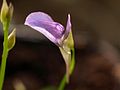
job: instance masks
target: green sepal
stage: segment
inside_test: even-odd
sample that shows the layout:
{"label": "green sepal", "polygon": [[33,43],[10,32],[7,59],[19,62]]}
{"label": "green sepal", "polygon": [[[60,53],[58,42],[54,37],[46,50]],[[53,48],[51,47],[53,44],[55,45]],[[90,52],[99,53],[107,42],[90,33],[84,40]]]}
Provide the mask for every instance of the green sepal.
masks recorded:
{"label": "green sepal", "polygon": [[65,46],[66,46],[71,49],[74,48],[74,42],[72,32],[72,30],[71,30],[68,36],[64,41]]}
{"label": "green sepal", "polygon": [[62,47],[59,47],[60,50],[65,62],[66,66],[66,78],[68,83],[69,81],[69,77],[72,72],[71,69],[71,64],[72,66],[71,62],[72,56],[72,52],[71,52],[74,47],[74,43],[72,33],[72,32],[71,30],[68,36],[64,41]]}
{"label": "green sepal", "polygon": [[70,68],[71,56],[71,52],[65,51],[63,48],[59,47],[60,50],[65,62],[66,66],[66,77],[68,83],[69,81],[70,72]]}
{"label": "green sepal", "polygon": [[14,47],[16,40],[16,29],[13,29],[13,30],[8,37],[8,50],[10,50]]}

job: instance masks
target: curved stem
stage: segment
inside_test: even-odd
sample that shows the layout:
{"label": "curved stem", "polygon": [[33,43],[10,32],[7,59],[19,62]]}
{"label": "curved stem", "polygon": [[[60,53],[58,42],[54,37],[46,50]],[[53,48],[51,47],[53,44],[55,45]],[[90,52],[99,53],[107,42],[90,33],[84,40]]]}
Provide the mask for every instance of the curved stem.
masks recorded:
{"label": "curved stem", "polygon": [[0,73],[0,90],[2,90],[3,85],[4,81],[5,71],[6,67],[6,63],[8,54],[8,24],[4,25],[3,24],[4,33],[4,37],[3,48],[2,59],[1,63],[1,67],[0,70],[1,68]]}
{"label": "curved stem", "polygon": [[[71,75],[74,69],[75,65],[75,51],[73,47],[71,50],[72,54],[71,52],[71,60],[70,71],[70,75]],[[59,88],[58,86],[58,90],[64,90],[66,83],[67,85],[66,78],[67,80],[66,75],[67,74],[65,74],[61,82],[60,83]]]}

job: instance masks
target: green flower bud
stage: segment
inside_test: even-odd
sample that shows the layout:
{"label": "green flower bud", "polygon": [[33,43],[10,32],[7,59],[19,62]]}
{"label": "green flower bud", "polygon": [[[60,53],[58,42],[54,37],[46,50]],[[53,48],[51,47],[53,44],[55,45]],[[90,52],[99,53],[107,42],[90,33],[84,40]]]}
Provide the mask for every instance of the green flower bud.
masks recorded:
{"label": "green flower bud", "polygon": [[8,12],[8,5],[6,1],[7,0],[3,0],[2,6],[1,9],[0,19],[2,23],[5,21],[6,21],[6,16]]}
{"label": "green flower bud", "polygon": [[2,6],[1,10],[0,19],[2,23],[3,24],[8,23],[9,24],[11,20],[13,13],[13,5],[10,3],[9,7],[6,1],[7,0],[3,0]]}
{"label": "green flower bud", "polygon": [[16,29],[13,29],[13,30],[8,37],[8,50],[10,50],[14,47],[16,40]]}

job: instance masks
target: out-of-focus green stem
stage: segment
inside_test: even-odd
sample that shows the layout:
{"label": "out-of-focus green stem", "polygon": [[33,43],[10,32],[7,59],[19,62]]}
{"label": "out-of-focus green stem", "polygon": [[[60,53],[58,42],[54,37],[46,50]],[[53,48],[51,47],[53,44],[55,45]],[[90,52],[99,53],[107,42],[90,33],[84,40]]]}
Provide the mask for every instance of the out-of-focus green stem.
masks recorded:
{"label": "out-of-focus green stem", "polygon": [[60,83],[59,88],[58,86],[58,90],[64,90],[66,83],[66,74],[65,74],[61,82]]}
{"label": "out-of-focus green stem", "polygon": [[0,73],[0,90],[2,90],[3,85],[4,81],[5,71],[6,67],[6,63],[8,54],[8,32],[9,24],[7,23],[5,24],[3,24],[4,34],[4,38],[3,47],[2,60],[1,62],[1,66],[0,70],[1,68]]}
{"label": "out-of-focus green stem", "polygon": [[[73,47],[71,50],[72,54],[71,52],[71,60],[70,71],[70,75],[71,75],[74,69],[75,65],[75,51]],[[67,82],[66,74],[65,74],[61,82],[60,81],[60,86],[59,84],[58,90],[64,90],[66,84],[67,84],[66,80]]]}

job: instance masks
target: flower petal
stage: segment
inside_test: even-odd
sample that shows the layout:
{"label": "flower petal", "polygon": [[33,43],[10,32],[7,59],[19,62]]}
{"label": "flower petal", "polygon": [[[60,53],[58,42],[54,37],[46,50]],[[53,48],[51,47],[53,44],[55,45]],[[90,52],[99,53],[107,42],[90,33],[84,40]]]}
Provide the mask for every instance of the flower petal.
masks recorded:
{"label": "flower petal", "polygon": [[68,14],[68,18],[66,28],[66,30],[63,37],[63,40],[65,40],[68,36],[71,30],[71,21],[70,14]]}
{"label": "flower petal", "polygon": [[25,25],[27,25],[43,34],[44,35],[50,40],[54,43],[57,44],[59,44],[59,39],[63,36],[64,32],[64,27],[59,23],[53,21],[51,17],[44,13],[40,12],[36,12],[31,14],[26,18]]}
{"label": "flower petal", "polygon": [[34,12],[30,14],[29,15],[29,16],[25,19],[29,21],[26,22],[30,22],[38,20],[45,21],[54,22],[52,18],[47,14],[42,12]]}

